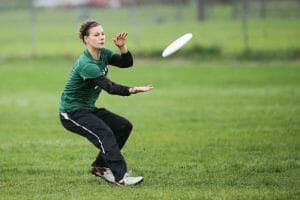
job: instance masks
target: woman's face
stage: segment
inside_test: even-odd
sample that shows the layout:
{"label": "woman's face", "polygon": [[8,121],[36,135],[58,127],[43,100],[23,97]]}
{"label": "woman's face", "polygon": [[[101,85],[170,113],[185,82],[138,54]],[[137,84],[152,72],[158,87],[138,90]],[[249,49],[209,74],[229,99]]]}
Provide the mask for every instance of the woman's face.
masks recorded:
{"label": "woman's face", "polygon": [[102,26],[98,25],[98,26],[90,28],[89,31],[89,35],[84,37],[85,43],[89,46],[96,49],[100,49],[104,48],[105,44],[105,35],[104,30]]}

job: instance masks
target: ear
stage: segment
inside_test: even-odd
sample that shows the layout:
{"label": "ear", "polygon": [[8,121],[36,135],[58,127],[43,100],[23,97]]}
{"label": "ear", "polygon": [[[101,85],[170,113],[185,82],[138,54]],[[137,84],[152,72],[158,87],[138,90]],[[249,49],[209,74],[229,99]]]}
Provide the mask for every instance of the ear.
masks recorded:
{"label": "ear", "polygon": [[88,36],[84,36],[84,41],[86,45],[89,39]]}

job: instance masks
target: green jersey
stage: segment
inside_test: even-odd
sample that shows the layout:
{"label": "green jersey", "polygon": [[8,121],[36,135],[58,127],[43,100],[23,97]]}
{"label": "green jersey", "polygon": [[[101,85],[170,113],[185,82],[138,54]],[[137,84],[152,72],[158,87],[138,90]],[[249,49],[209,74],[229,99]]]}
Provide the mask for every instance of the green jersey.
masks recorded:
{"label": "green jersey", "polygon": [[86,80],[99,77],[102,75],[107,75],[108,71],[107,65],[108,65],[113,53],[110,49],[102,49],[101,52],[100,59],[98,60],[93,59],[87,49],[80,55],[80,56],[76,63],[73,66],[69,76],[65,87],[62,93],[61,98],[59,112],[69,112],[77,110],[81,108],[85,108],[91,110],[95,108],[95,103],[101,91],[100,87],[93,84],[89,81]]}

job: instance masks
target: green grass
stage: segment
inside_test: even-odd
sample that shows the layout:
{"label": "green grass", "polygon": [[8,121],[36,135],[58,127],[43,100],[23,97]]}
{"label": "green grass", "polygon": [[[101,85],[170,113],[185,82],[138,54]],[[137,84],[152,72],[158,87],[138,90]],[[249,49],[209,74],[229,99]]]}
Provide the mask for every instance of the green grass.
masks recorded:
{"label": "green grass", "polygon": [[156,87],[152,92],[128,97],[109,96],[104,92],[98,102],[98,106],[103,106],[130,119],[134,125],[134,130],[123,151],[129,167],[135,174],[145,176],[145,181],[140,186],[119,188],[92,177],[89,173],[89,166],[98,152],[87,140],[63,129],[58,120],[58,101],[73,60],[57,58],[41,58],[37,59],[20,59],[1,61],[0,132],[1,139],[0,148],[1,159],[0,164],[0,199],[155,199],[248,199],[300,199],[300,175],[300,135],[300,98],[299,61],[273,62],[244,62],[226,61],[204,62],[178,59],[136,60],[134,68],[126,70],[111,68],[109,77],[117,82],[130,85],[135,85],[151,83]]}
{"label": "green grass", "polygon": [[[223,55],[228,56],[240,54],[245,49],[241,19],[235,20],[231,19],[231,7],[218,5],[209,7],[209,20],[202,22],[196,21],[196,9],[194,3],[183,7],[181,11],[183,18],[180,20],[176,19],[176,6],[156,6],[138,7],[135,12],[131,7],[126,7],[121,9],[95,8],[90,10],[90,16],[95,19],[101,22],[106,32],[107,38],[106,46],[115,49],[110,39],[121,31],[129,31],[128,47],[135,52],[150,53],[153,51],[161,51],[173,40],[183,34],[188,32],[192,32],[194,36],[192,42],[187,45],[182,51],[192,48],[195,46],[209,49],[213,47],[219,49]],[[36,25],[32,27],[30,22],[31,17],[29,9],[11,9],[7,10],[3,9],[0,15],[0,21],[3,26],[2,33],[0,39],[1,46],[0,55],[5,56],[16,56],[32,54],[41,55],[79,55],[82,45],[77,36],[80,23],[80,9],[38,9],[36,12]],[[300,34],[299,17],[296,10],[297,6],[292,4],[287,3],[282,9],[278,9],[278,13],[269,12],[270,14],[268,18],[262,19],[256,16],[258,12],[259,8],[255,7],[252,8],[249,19],[249,45],[252,50],[260,53],[267,52],[299,52],[300,42],[298,38]],[[35,33],[36,42],[31,42],[32,32]],[[273,12],[272,4],[268,6]],[[157,22],[160,17],[162,23]],[[201,52],[197,55],[201,57]]]}
{"label": "green grass", "polygon": [[[193,42],[180,50],[183,57],[175,56],[165,59],[158,58],[136,59],[134,68],[126,70],[111,68],[109,77],[116,82],[128,85],[153,84],[156,88],[149,93],[135,95],[130,97],[111,96],[103,92],[97,104],[128,118],[134,125],[134,129],[123,151],[129,168],[137,175],[145,176],[145,182],[136,187],[117,187],[92,177],[89,172],[89,167],[98,152],[87,140],[64,130],[58,119],[58,110],[59,98],[71,66],[84,47],[77,38],[79,9],[70,9],[38,10],[36,26],[36,46],[33,52],[30,43],[30,15],[27,9],[1,9],[0,20],[2,26],[0,40],[0,71],[1,77],[0,94],[0,199],[38,199],[172,199],[237,200],[278,199],[295,200],[300,198],[300,78],[300,67],[299,59],[288,60],[292,58],[299,58],[299,17],[295,6],[291,6],[285,2],[284,5],[270,11],[270,15],[265,21],[258,18],[257,8],[250,14],[249,27],[250,51],[244,51],[241,21],[231,19],[230,6],[213,6],[210,10],[209,21],[197,23],[194,5],[188,5],[182,9],[184,18],[179,22],[175,17],[175,7],[166,6],[142,7],[137,8],[137,27],[133,27],[130,7],[122,9],[91,9],[91,17],[103,23],[107,36],[107,47],[115,49],[109,39],[122,30],[129,31],[128,45],[135,57],[142,52],[154,56],[176,37],[189,31],[194,33]],[[260,61],[246,61],[227,59],[224,55],[234,58],[249,58]],[[187,58],[186,52],[198,49],[199,53]],[[210,51],[217,53],[209,59],[201,59]],[[164,20],[160,24],[155,22],[157,16]]]}

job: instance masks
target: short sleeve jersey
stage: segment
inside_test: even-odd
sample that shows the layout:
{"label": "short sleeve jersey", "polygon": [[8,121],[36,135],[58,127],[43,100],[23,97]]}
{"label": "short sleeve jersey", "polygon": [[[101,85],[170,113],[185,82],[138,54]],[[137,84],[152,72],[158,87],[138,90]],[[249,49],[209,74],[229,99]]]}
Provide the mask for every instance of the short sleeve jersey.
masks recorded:
{"label": "short sleeve jersey", "polygon": [[108,64],[113,54],[111,50],[103,48],[101,51],[100,59],[98,60],[93,59],[87,49],[82,53],[77,61],[73,66],[68,78],[66,85],[61,95],[61,98],[59,112],[69,112],[77,110],[81,108],[92,110],[95,108],[95,103],[99,96],[101,89],[99,86],[95,86],[89,79],[100,77],[102,75],[107,75],[108,71]]}

